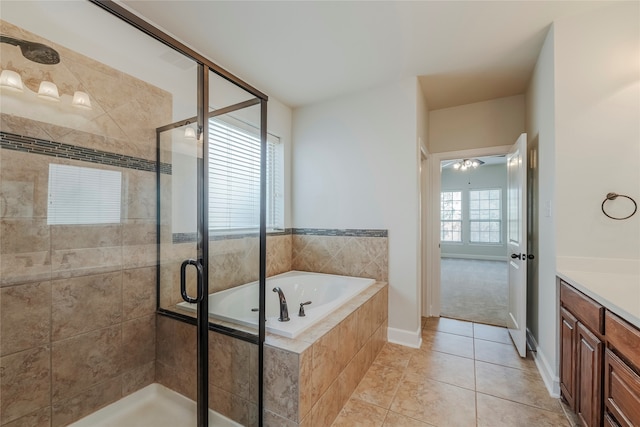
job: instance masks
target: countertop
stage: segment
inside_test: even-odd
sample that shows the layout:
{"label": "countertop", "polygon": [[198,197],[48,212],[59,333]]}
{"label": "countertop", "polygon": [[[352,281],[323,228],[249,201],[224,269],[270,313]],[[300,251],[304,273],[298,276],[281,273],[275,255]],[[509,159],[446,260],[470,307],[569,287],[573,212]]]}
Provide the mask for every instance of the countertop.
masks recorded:
{"label": "countertop", "polygon": [[640,262],[633,260],[614,260],[559,257],[557,261],[557,276],[577,289],[601,304],[608,309],[640,329]]}

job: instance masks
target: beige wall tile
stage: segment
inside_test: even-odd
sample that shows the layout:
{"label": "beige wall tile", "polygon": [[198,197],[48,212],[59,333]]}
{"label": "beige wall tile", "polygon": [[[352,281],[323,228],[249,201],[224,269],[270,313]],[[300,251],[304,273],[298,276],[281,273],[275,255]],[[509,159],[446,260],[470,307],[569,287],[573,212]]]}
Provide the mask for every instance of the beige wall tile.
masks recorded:
{"label": "beige wall tile", "polygon": [[323,395],[319,399],[312,409],[312,426],[317,427],[323,427],[330,426],[338,415],[342,408],[341,399],[340,386],[338,381],[334,381]]}
{"label": "beige wall tile", "polygon": [[122,374],[122,395],[125,396],[134,392],[146,386],[155,382],[155,360],[142,366],[138,366],[131,370]]}
{"label": "beige wall tile", "polygon": [[340,332],[339,331],[340,339],[340,364],[342,368],[346,367],[357,353],[358,349],[358,341],[357,314],[353,312],[339,324]]}
{"label": "beige wall tile", "polygon": [[196,400],[197,389],[196,378],[192,371],[191,373],[182,372],[161,362],[157,361],[156,364],[156,376],[155,381],[170,389],[175,391],[183,395],[192,400]]}
{"label": "beige wall tile", "polygon": [[289,420],[271,412],[272,411],[264,410],[263,421],[265,427],[299,427],[299,425],[296,421]]}
{"label": "beige wall tile", "polygon": [[169,367],[186,372],[196,372],[196,329],[194,325],[188,324],[162,316],[156,316],[156,355],[157,361]]}
{"label": "beige wall tile", "polygon": [[24,416],[6,424],[3,424],[3,427],[51,427],[51,407],[47,407],[38,410],[30,414]]}
{"label": "beige wall tile", "polygon": [[55,225],[51,226],[51,243],[52,249],[57,250],[87,248],[110,247],[115,247],[122,246],[122,226],[119,224],[105,224],[101,225]]}
{"label": "beige wall tile", "polygon": [[52,307],[51,311],[52,327],[52,340],[56,341],[71,337],[79,334],[119,323],[122,318],[122,272],[116,272],[105,274],[79,277],[71,279],[53,281],[51,285],[52,289]]}
{"label": "beige wall tile", "polygon": [[99,383],[119,375],[121,366],[122,342],[121,328],[119,325],[76,336],[66,340],[54,342],[52,348],[51,360],[52,374],[52,398],[54,403],[71,397]]}
{"label": "beige wall tile", "polygon": [[313,358],[312,379],[314,392],[321,396],[337,378],[341,370],[340,357],[340,328],[335,327],[313,344]]}
{"label": "beige wall tile", "polygon": [[269,410],[286,418],[292,420],[297,421],[299,406],[299,355],[269,346],[265,346],[264,351],[264,364],[263,375],[265,387],[263,396],[265,409]]}
{"label": "beige wall tile", "polygon": [[122,386],[120,377],[116,377],[94,385],[76,395],[53,404],[52,411],[52,427],[60,427],[65,426],[83,417],[92,413],[105,406],[118,400],[121,396],[121,390]]}
{"label": "beige wall tile", "polygon": [[305,418],[309,413],[311,409],[316,402],[319,396],[313,386],[312,376],[313,364],[313,349],[311,346],[299,355],[299,408],[297,421]]}
{"label": "beige wall tile", "polygon": [[50,280],[52,276],[51,255],[50,251],[13,254],[2,254],[2,264],[0,264],[0,286],[8,286],[18,284]]}
{"label": "beige wall tile", "polygon": [[156,338],[155,329],[156,323],[155,314],[122,323],[122,372],[128,371],[144,365],[155,360],[156,347]]}
{"label": "beige wall tile", "polygon": [[252,352],[251,348],[253,344],[220,334],[209,330],[209,379],[212,384],[228,392],[236,395],[246,400],[251,400],[250,387],[251,379],[255,373],[250,370]]}
{"label": "beige wall tile", "polygon": [[126,220],[139,219],[155,219],[157,206],[156,198],[157,194],[156,177],[156,173],[129,169],[123,170],[123,195],[125,202],[122,218]]}
{"label": "beige wall tile", "polygon": [[[2,156],[0,156],[0,191],[2,203],[0,207],[0,218],[46,218],[48,202],[48,178],[50,158],[51,157],[8,150],[2,150]],[[36,128],[29,125],[30,121],[6,115],[0,114],[2,129],[11,121],[11,128],[23,126],[27,129]]]}
{"label": "beige wall tile", "polygon": [[49,343],[51,327],[51,286],[50,282],[35,283],[10,287],[0,289],[0,342],[1,356],[17,352]]}
{"label": "beige wall tile", "polygon": [[357,336],[358,348],[362,347],[372,334],[373,322],[373,305],[370,299],[358,309],[356,313],[357,317]]}
{"label": "beige wall tile", "polygon": [[156,309],[156,267],[147,267],[136,269],[128,269],[123,271],[123,283],[122,287],[123,309],[123,319],[127,320],[148,315],[154,313]]}
{"label": "beige wall tile", "polygon": [[209,387],[209,407],[215,411],[222,414],[243,425],[243,426],[258,427],[258,411],[256,403],[252,403],[235,395],[210,384]]}
{"label": "beige wall tile", "polygon": [[46,252],[50,250],[51,243],[50,234],[50,229],[45,219],[39,218],[9,218],[0,221],[0,234],[2,238],[0,241],[0,249],[3,254],[13,254],[39,252]]}
{"label": "beige wall tile", "polygon": [[121,270],[123,266],[123,253],[121,245],[116,247],[80,248],[76,249],[54,250],[51,256],[51,278],[58,279],[83,276],[93,274],[97,274]]}
{"label": "beige wall tile", "polygon": [[14,420],[50,405],[50,394],[51,376],[49,362],[50,351],[48,347],[39,347],[0,358],[0,394],[2,398],[0,402],[0,423],[4,424]]}

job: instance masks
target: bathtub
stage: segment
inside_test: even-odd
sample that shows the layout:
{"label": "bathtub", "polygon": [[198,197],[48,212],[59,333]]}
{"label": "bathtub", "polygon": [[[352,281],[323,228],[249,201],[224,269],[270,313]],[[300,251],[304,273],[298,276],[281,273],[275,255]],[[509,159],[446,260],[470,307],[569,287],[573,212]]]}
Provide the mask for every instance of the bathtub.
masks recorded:
{"label": "bathtub", "polygon": [[[275,334],[290,338],[294,338],[375,282],[373,279],[296,271],[291,271],[268,278],[266,282],[266,331]],[[258,312],[252,311],[258,307],[258,282],[256,281],[209,295],[209,315],[213,318],[246,326],[258,327]],[[281,288],[287,300],[290,322],[279,322],[279,301],[277,293],[271,290],[276,287]],[[310,301],[304,308],[306,316],[298,317],[300,303]],[[184,302],[178,304],[182,309],[195,310],[195,305]]]}

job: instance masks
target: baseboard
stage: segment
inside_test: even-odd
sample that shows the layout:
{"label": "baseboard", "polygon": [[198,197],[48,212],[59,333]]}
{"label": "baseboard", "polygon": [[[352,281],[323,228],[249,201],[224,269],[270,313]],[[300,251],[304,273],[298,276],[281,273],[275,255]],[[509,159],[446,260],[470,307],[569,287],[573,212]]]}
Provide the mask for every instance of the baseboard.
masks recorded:
{"label": "baseboard", "polygon": [[467,259],[474,260],[500,261],[507,261],[507,257],[498,255],[481,255],[459,254],[448,254],[442,253],[441,258]]}
{"label": "baseboard", "polygon": [[554,372],[546,357],[538,345],[537,342],[531,333],[529,329],[527,329],[527,341],[533,353],[535,363],[538,370],[551,397],[560,398],[560,390],[559,377]]}
{"label": "baseboard", "polygon": [[420,327],[414,332],[388,327],[387,332],[388,341],[397,344],[413,348],[420,348],[422,340]]}

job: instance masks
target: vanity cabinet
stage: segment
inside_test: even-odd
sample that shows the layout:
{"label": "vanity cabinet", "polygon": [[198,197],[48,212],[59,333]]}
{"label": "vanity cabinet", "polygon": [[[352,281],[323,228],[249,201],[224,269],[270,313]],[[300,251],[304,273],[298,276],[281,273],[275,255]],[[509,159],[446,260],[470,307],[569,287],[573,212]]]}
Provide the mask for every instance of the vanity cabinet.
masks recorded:
{"label": "vanity cabinet", "polygon": [[588,427],[597,427],[602,425],[603,415],[602,406],[602,373],[604,318],[604,307],[603,307],[565,283],[561,282],[560,296],[561,314],[560,346],[561,350],[560,378],[561,392],[563,397],[571,409],[576,412],[583,426]]}
{"label": "vanity cabinet", "polygon": [[640,330],[571,286],[561,280],[560,297],[560,381],[561,395],[571,409],[576,412],[583,426],[640,427]]}

